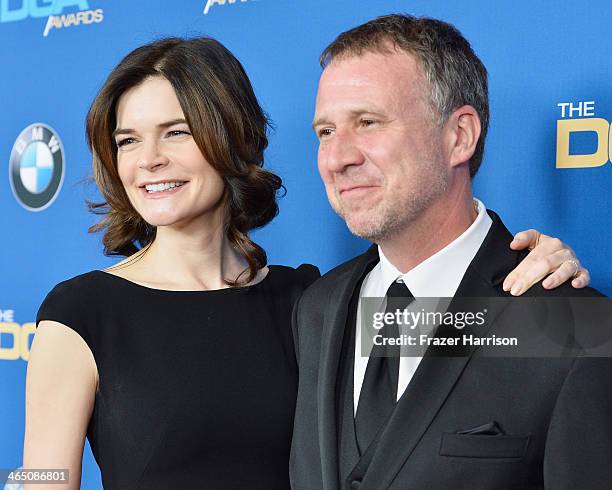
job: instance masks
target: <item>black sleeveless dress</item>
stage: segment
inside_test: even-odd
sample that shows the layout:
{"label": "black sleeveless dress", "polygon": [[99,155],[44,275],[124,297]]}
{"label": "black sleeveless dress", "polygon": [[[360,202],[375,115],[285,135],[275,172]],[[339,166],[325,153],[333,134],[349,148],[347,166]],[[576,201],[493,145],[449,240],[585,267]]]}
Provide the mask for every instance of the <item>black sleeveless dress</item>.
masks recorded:
{"label": "black sleeveless dress", "polygon": [[39,310],[36,320],[56,320],[76,331],[93,352],[99,375],[99,387],[87,434],[95,458],[101,470],[103,484],[106,489],[289,489],[288,464],[298,377],[291,328],[292,307],[302,291],[320,275],[315,266],[303,265],[296,269],[283,266],[270,266],[268,275],[258,284],[248,287],[206,291],[171,291],[148,288],[102,271],[93,271],[58,284],[48,295]]}

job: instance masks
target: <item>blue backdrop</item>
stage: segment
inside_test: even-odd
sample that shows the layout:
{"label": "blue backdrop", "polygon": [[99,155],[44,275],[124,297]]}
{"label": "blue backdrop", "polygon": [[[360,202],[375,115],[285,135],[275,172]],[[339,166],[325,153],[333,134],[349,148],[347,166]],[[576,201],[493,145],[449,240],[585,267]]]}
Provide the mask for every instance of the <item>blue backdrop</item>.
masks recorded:
{"label": "blue backdrop", "polygon": [[[489,70],[492,120],[483,165],[475,181],[475,195],[499,212],[513,232],[532,226],[569,242],[592,273],[592,284],[609,295],[612,291],[612,266],[608,256],[612,246],[610,185],[612,181],[610,122],[612,118],[612,66],[609,43],[612,8],[609,0],[532,2],[364,0],[133,0],[126,2],[115,0],[0,0],[0,122],[0,201],[0,470],[22,465],[25,374],[35,315],[40,302],[55,283],[91,269],[108,267],[113,261],[102,256],[99,237],[85,232],[95,219],[87,213],[83,200],[97,197],[95,188],[82,182],[90,173],[90,157],[84,141],[84,117],[93,98],[109,71],[127,52],[161,35],[210,35],[222,41],[243,62],[261,102],[276,124],[265,164],[283,177],[288,193],[282,201],[280,217],[254,237],[268,251],[270,262],[294,265],[304,262],[316,263],[324,271],[365,249],[367,244],[351,236],[329,207],[316,168],[316,139],[310,127],[318,76],[318,54],[339,32],[379,15],[398,11],[436,17],[452,22],[465,34]],[[82,488],[101,488],[98,471],[87,447]]]}

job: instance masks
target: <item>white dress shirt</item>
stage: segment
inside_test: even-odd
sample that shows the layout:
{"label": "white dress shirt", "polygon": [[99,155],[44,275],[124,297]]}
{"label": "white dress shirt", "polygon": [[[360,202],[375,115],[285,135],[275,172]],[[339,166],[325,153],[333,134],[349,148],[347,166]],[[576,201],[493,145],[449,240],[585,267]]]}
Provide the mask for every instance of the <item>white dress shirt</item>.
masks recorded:
{"label": "white dress shirt", "polygon": [[[378,249],[380,261],[368,274],[362,283],[356,318],[354,381],[354,409],[356,413],[360,393],[369,357],[362,356],[361,341],[361,297],[385,297],[389,287],[395,280],[402,280],[416,298],[435,297],[448,298],[453,297],[468,267],[484,240],[490,228],[492,221],[481,201],[474,199],[478,209],[477,218],[466,231],[445,247],[419,264],[404,275],[386,258],[379,246]],[[400,357],[397,399],[401,397],[420,363],[422,357]]]}

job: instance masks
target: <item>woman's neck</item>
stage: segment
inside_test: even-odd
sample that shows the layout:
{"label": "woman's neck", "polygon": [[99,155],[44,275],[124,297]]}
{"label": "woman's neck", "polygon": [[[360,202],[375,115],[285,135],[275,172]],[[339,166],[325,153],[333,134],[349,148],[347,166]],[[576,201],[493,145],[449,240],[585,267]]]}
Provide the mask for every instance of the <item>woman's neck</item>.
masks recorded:
{"label": "woman's neck", "polygon": [[198,227],[193,223],[188,226],[158,226],[154,241],[135,256],[131,257],[109,270],[135,282],[161,289],[184,290],[209,290],[227,288],[227,280],[234,281],[248,267],[248,263],[241,254],[236,251],[227,238],[224,223],[220,222]]}

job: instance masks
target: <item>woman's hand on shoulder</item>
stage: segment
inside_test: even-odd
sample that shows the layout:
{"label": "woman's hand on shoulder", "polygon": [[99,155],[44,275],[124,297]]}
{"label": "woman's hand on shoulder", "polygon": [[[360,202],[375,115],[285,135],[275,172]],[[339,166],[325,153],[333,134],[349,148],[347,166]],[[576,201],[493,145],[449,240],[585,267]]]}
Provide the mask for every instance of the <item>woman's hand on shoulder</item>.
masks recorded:
{"label": "woman's hand on shoulder", "polygon": [[510,246],[514,250],[522,250],[527,248],[531,251],[527,256],[504,280],[503,289],[516,296],[521,295],[537,282],[542,281],[543,288],[552,289],[567,281],[571,281],[571,285],[575,288],[584,288],[590,284],[590,272],[581,265],[580,261],[570,246],[564,243],[560,239],[543,234],[533,228],[516,234]]}
{"label": "woman's hand on shoulder", "polygon": [[27,370],[26,391],[26,422],[24,448],[24,469],[69,469],[69,484],[65,486],[56,484],[44,485],[36,484],[36,490],[50,489],[57,490],[61,488],[78,489],[80,485],[81,468],[83,449],[88,425],[93,409],[98,380],[97,369],[93,355],[85,342],[75,331],[60,323],[52,321],[41,321],[33,341]]}

